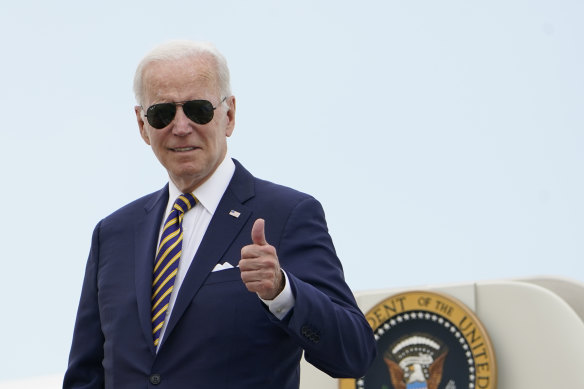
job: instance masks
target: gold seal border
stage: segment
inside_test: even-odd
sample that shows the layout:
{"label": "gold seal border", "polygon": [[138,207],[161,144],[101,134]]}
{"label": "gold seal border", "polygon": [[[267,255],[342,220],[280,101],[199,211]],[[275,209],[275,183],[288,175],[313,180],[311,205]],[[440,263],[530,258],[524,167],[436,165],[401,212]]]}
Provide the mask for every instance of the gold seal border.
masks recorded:
{"label": "gold seal border", "polygon": [[[403,313],[414,311],[424,311],[433,313],[451,322],[463,336],[469,346],[475,365],[476,384],[474,389],[496,389],[496,367],[494,350],[492,344],[484,327],[476,315],[460,301],[443,293],[423,291],[410,291],[389,296],[369,310],[365,316],[369,324],[374,332],[388,320]],[[356,389],[356,379],[339,379],[339,389]]]}

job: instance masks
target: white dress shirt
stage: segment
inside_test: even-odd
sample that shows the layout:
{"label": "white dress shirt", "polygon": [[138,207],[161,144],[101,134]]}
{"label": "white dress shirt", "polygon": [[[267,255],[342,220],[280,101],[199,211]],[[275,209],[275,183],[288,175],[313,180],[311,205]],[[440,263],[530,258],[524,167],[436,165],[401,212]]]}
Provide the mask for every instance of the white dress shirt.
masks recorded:
{"label": "white dress shirt", "polygon": [[[183,232],[182,251],[174,284],[160,337],[163,338],[177,295],[188,270],[200,245],[204,235],[222,197],[230,182],[235,170],[235,164],[227,155],[210,178],[192,192],[198,201],[195,207],[185,213],[182,223]],[[285,289],[273,300],[262,300],[276,317],[282,319],[293,307],[295,302],[287,276],[284,271],[285,281]],[[170,213],[175,201],[182,193],[169,178],[169,199],[164,216],[161,221],[159,240],[161,235],[164,222]]]}

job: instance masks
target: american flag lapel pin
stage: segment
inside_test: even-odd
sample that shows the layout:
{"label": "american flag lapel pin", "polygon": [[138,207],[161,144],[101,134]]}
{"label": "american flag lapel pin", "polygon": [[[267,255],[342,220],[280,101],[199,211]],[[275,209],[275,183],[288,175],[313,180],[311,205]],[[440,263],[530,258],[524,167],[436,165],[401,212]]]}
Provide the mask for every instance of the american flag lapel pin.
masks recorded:
{"label": "american flag lapel pin", "polygon": [[230,216],[237,218],[241,215],[240,212],[239,212],[235,210],[231,210],[229,213]]}

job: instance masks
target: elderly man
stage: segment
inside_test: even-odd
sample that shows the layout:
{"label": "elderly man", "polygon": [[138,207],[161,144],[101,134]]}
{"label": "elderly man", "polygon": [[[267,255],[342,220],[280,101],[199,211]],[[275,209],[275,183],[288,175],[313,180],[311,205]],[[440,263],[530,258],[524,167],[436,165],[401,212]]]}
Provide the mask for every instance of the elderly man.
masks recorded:
{"label": "elderly man", "polygon": [[307,361],[334,377],[358,377],[364,375],[376,354],[372,332],[346,284],[327,228],[322,207],[313,197],[254,177],[238,162],[228,156],[226,139],[234,131],[236,101],[230,90],[229,71],[223,57],[212,45],[179,41],[158,46],[140,62],[133,85],[139,106],[134,107],[140,134],[170,175],[166,187],[127,205],[100,221],[94,230],[63,388],[197,388],[210,389],[233,388],[299,388],[299,361],[304,350]]}

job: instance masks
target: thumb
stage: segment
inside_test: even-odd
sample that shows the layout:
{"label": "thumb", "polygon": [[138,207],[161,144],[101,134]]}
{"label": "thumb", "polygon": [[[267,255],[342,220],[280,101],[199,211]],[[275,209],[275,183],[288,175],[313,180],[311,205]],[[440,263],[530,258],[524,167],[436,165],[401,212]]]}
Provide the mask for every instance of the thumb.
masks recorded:
{"label": "thumb", "polygon": [[255,244],[260,245],[266,245],[268,244],[265,238],[265,223],[264,219],[257,219],[254,223],[251,233],[252,242]]}

